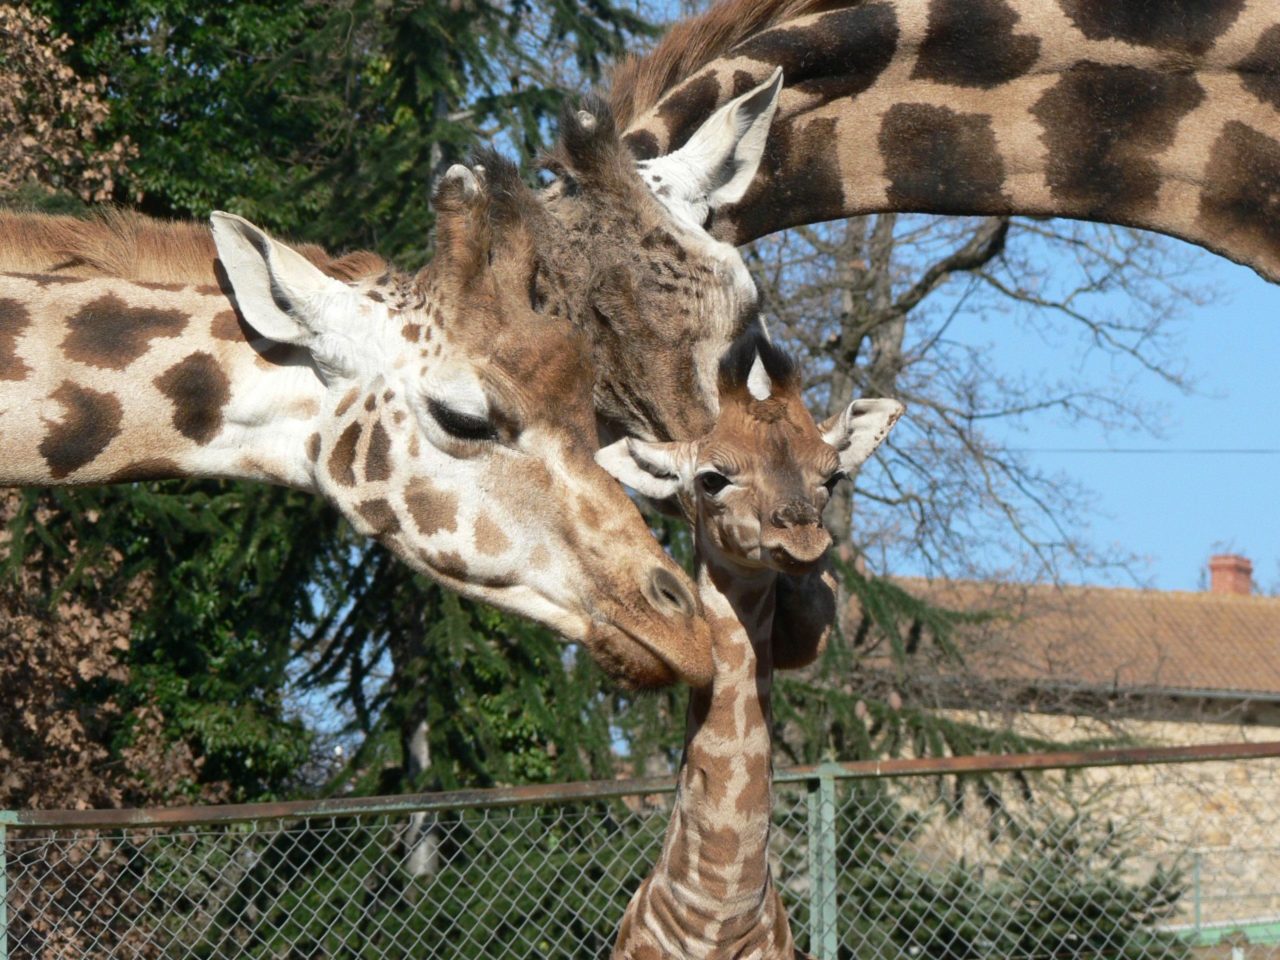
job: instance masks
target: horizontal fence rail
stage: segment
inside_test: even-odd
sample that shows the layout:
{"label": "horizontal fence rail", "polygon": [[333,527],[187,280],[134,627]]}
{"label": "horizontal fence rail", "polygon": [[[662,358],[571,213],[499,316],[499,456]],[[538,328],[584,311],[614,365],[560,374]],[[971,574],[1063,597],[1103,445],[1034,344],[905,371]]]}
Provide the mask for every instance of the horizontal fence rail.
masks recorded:
{"label": "horizontal fence rail", "polygon": [[[205,805],[142,809],[0,811],[0,823],[16,828],[98,828],[232,823],[266,819],[432,812],[465,808],[489,809],[545,803],[584,801],[671,792],[675,790],[675,776],[662,776],[399,795],[245,804]],[[775,771],[775,784],[806,782],[819,778],[852,779],[943,776],[1080,769],[1116,766],[1159,765],[1280,758],[1279,742],[1223,743],[1178,747],[1154,747],[950,757],[905,758],[794,766]]]}
{"label": "horizontal fence rail", "polygon": [[[2,812],[0,828],[0,960],[69,960],[75,958],[353,958],[605,958],[627,901],[656,858],[670,808],[671,777],[402,796],[148,810]],[[1280,742],[861,762],[779,771],[770,859],[800,944],[822,960],[1084,960],[1280,960]]]}

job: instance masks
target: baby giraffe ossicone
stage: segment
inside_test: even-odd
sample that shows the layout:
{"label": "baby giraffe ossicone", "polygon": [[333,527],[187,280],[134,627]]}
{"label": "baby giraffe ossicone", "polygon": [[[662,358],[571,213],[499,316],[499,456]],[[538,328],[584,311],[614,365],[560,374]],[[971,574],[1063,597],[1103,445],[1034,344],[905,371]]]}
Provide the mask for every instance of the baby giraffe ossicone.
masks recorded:
{"label": "baby giraffe ossicone", "polygon": [[736,341],[719,366],[719,415],[713,431],[698,441],[661,443],[624,439],[601,450],[596,459],[617,478],[643,495],[659,499],[680,496],[694,525],[698,586],[712,632],[714,676],[711,686],[691,691],[685,743],[675,801],[660,858],[627,907],[613,954],[614,960],[792,960],[803,955],[794,946],[787,915],[771,877],[767,855],[772,810],[771,689],[774,666],[802,666],[817,650],[785,649],[786,637],[772,637],[778,574],[804,573],[823,561],[832,541],[820,518],[836,482],[853,474],[882,442],[904,409],[890,399],[862,399],[818,425],[802,402],[800,375],[793,361],[756,331]]}

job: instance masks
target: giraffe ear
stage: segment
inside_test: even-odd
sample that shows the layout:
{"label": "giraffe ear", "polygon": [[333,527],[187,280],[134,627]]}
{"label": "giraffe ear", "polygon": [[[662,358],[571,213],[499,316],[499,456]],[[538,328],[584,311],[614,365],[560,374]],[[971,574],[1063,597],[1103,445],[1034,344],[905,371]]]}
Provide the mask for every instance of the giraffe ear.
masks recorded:
{"label": "giraffe ear", "polygon": [[670,187],[669,196],[690,206],[692,215],[700,225],[710,211],[740,200],[757,172],[782,87],[782,71],[779,67],[769,80],[722,106],[707,119],[681,148],[672,153],[647,162],[641,174],[652,186],[656,174],[660,182]]}
{"label": "giraffe ear", "polygon": [[328,328],[326,295],[350,292],[344,284],[328,276],[295,250],[274,240],[250,222],[238,216],[220,211],[211,215],[211,226],[220,261],[234,292],[236,303],[245,319],[259,334],[278,342],[311,346]]}
{"label": "giraffe ear", "polygon": [[825,441],[837,450],[841,471],[852,476],[884,440],[905,409],[900,402],[890,399],[859,399],[818,426]]}
{"label": "giraffe ear", "polygon": [[663,443],[642,441],[634,438],[624,438],[599,450],[596,455],[596,462],[618,480],[643,495],[658,500],[664,500],[677,494],[685,485],[681,463],[682,448],[687,445],[676,442]]}

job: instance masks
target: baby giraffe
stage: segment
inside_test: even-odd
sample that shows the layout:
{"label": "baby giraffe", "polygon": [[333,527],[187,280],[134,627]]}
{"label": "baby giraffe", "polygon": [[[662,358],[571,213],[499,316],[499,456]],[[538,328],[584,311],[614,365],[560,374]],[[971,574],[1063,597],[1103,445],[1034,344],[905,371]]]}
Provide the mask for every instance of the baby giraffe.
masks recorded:
{"label": "baby giraffe", "polygon": [[798,667],[815,655],[813,650],[787,649],[785,638],[771,638],[778,573],[801,574],[821,562],[832,541],[820,518],[836,482],[856,471],[887,435],[904,408],[893,399],[859,400],[820,425],[815,422],[802,402],[799,375],[791,359],[754,331],[738,339],[719,366],[719,415],[713,431],[699,441],[663,443],[624,439],[601,450],[596,459],[619,479],[642,494],[661,499],[678,494],[694,524],[699,589],[713,637],[714,680],[709,687],[692,691],[675,803],[659,861],[628,904],[612,956],[617,960],[712,960],[792,960],[803,955],[794,946],[787,915],[771,877],[767,856],[771,819],[771,686],[774,666]]}

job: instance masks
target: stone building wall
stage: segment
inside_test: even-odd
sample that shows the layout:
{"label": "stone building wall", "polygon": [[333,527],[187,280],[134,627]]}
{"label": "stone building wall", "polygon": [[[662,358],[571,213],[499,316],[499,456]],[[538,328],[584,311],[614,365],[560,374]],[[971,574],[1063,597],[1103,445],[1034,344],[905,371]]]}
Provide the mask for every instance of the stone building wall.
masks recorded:
{"label": "stone building wall", "polygon": [[[1132,840],[1134,870],[1148,874],[1157,864],[1182,866],[1189,889],[1172,924],[1194,924],[1226,930],[1237,924],[1271,924],[1280,939],[1280,759],[1263,760],[1099,768],[1073,772],[1031,775],[1035,804],[1023,805],[1016,789],[1002,789],[1002,797],[1014,814],[1047,823],[1052,817],[1065,818],[1078,809],[1121,826]],[[1226,742],[1280,742],[1280,727],[1237,726],[1153,721],[1100,722],[1089,718],[1041,714],[1020,714],[1008,721],[1019,732],[1065,743],[1123,734],[1136,742],[1157,747]],[[932,860],[995,866],[1009,849],[987,806],[971,791],[965,798],[962,818],[929,817],[929,826],[918,832],[913,845],[915,855]],[[999,718],[971,711],[949,711],[951,718],[994,725]],[[907,789],[921,798],[920,810],[928,806],[928,790],[919,785]]]}

